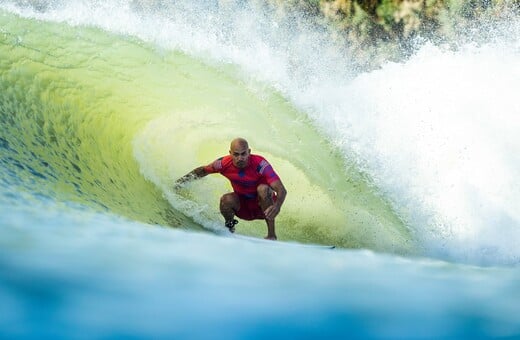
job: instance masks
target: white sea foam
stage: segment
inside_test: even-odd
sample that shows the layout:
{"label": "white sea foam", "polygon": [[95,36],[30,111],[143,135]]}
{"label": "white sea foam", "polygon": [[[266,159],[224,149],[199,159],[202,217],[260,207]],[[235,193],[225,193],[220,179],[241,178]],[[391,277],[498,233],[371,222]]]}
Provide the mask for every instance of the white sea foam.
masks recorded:
{"label": "white sea foam", "polygon": [[520,223],[518,172],[520,168],[520,140],[517,135],[520,128],[520,106],[515,95],[520,87],[520,61],[517,51],[510,46],[495,43],[479,47],[467,46],[456,52],[446,51],[434,46],[425,46],[409,60],[401,64],[387,64],[380,70],[361,75],[351,82],[334,88],[316,89],[328,92],[330,100],[317,111],[321,121],[327,121],[331,133],[341,144],[347,153],[353,152],[360,156],[364,168],[392,201],[419,238],[423,240],[432,253],[448,255],[464,261],[505,262],[518,263],[520,254],[516,245],[520,239]]}

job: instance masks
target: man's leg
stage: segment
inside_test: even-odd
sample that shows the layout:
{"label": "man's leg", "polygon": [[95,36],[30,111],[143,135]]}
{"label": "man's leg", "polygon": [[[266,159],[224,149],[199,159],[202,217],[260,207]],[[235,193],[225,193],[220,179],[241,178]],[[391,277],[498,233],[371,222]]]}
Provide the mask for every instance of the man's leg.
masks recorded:
{"label": "man's leg", "polygon": [[[273,197],[273,191],[268,185],[262,184],[257,187],[258,198],[259,204],[263,212],[270,206],[274,204]],[[275,220],[273,219],[271,220],[265,219],[267,225],[268,233],[265,239],[276,240],[277,238],[275,231]]]}
{"label": "man's leg", "polygon": [[234,220],[235,214],[240,208],[240,202],[238,196],[234,193],[227,193],[222,196],[220,200],[220,211],[223,216],[225,220],[225,225],[229,228],[230,232],[234,232],[235,228],[236,220]]}

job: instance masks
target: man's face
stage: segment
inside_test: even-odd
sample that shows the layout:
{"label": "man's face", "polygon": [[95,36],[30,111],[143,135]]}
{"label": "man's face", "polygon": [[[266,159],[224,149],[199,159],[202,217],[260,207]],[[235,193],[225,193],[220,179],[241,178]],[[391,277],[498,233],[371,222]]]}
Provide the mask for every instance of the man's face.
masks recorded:
{"label": "man's face", "polygon": [[247,145],[236,143],[235,144],[231,146],[231,148],[229,152],[232,157],[233,163],[237,168],[245,168],[248,164],[248,162],[250,154],[250,150]]}

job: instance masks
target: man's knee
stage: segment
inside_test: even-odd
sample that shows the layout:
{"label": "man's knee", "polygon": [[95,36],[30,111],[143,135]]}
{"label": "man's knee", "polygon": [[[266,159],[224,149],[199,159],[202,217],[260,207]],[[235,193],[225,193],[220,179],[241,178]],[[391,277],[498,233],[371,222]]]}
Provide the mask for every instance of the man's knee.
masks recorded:
{"label": "man's knee", "polygon": [[257,192],[260,199],[264,199],[269,198],[272,196],[272,190],[269,186],[264,184],[260,184],[257,188]]}
{"label": "man's knee", "polygon": [[221,208],[224,207],[226,207],[236,209],[238,208],[239,202],[238,197],[233,193],[226,193],[228,194],[224,194],[220,199],[220,204]]}

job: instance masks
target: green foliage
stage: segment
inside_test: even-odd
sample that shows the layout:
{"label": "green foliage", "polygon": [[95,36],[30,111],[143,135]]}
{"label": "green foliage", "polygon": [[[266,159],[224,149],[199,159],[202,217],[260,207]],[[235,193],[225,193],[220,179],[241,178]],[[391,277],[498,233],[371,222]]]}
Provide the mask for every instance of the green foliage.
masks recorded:
{"label": "green foliage", "polygon": [[383,0],[379,6],[377,6],[376,11],[378,21],[386,28],[388,29],[392,27],[394,22],[395,22],[394,18],[394,14],[399,10],[399,6],[396,1],[392,0]]}
{"label": "green foliage", "polygon": [[366,1],[358,0],[318,0],[300,1],[292,0],[301,3],[306,1],[306,6],[319,6],[318,15],[323,18],[338,31],[354,54],[361,57],[356,62],[362,67],[377,67],[380,59],[399,59],[409,54],[414,44],[414,39],[418,37],[426,38],[436,41],[451,42],[463,36],[472,28],[477,27],[483,22],[519,14],[520,8],[519,0],[370,0]]}

